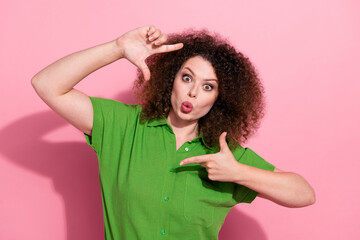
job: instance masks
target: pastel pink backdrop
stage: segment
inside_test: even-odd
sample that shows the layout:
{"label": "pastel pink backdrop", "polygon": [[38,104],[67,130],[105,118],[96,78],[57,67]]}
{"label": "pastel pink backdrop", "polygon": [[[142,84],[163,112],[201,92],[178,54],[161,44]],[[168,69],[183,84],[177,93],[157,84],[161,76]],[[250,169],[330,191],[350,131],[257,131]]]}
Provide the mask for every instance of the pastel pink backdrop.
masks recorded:
{"label": "pastel pink backdrop", "polygon": [[[2,1],[0,9],[0,60],[1,76],[0,101],[0,239],[9,240],[65,240],[85,239],[92,240],[103,239],[103,222],[97,160],[91,148],[87,146],[82,134],[50,110],[35,93],[30,83],[31,77],[48,64],[70,53],[112,40],[131,29],[151,23],[168,33],[182,30],[189,27],[204,28],[217,32],[228,38],[236,47],[250,57],[257,68],[265,86],[268,106],[266,116],[258,133],[247,145],[268,161],[283,170],[294,171],[304,176],[315,188],[317,195],[317,203],[307,208],[295,209],[286,208],[262,199],[256,199],[251,205],[239,204],[230,211],[219,234],[221,240],[242,239],[268,240],[309,239],[360,239],[360,229],[358,224],[360,209],[358,188],[360,163],[359,158],[360,110],[359,106],[360,6],[359,1],[343,0],[316,1],[312,0],[296,1],[277,0],[269,1],[131,1],[102,1],[39,0],[35,1]],[[76,87],[89,95],[110,98],[130,103],[135,103],[131,90],[136,68],[124,59],[91,74]]]}

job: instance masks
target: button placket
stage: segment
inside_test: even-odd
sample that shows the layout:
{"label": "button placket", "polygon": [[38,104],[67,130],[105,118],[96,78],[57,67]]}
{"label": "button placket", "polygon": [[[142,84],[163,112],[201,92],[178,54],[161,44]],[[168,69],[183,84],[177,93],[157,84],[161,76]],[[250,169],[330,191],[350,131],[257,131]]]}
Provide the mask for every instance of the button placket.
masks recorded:
{"label": "button placket", "polygon": [[175,173],[176,164],[175,166],[174,161],[176,158],[176,139],[174,134],[171,130],[169,135],[168,136],[168,140],[170,144],[167,144],[167,146],[166,151],[167,155],[166,159],[169,161],[167,163],[168,175],[165,176],[165,181],[162,193],[161,206],[162,204],[162,212],[160,220],[161,224],[159,230],[158,230],[161,235],[167,238],[169,234],[168,230],[168,226],[170,221],[170,215],[169,213],[171,209],[173,203],[169,201],[174,199],[170,198],[172,197],[173,185],[174,185],[175,175],[172,174]]}

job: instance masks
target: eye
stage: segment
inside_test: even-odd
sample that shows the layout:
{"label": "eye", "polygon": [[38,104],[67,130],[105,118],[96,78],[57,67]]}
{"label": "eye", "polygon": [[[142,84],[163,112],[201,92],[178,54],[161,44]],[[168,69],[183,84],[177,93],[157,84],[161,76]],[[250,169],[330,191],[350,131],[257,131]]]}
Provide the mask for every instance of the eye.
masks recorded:
{"label": "eye", "polygon": [[186,74],[183,75],[183,80],[186,82],[191,82],[191,80],[192,80],[190,76]]}
{"label": "eye", "polygon": [[204,87],[205,90],[209,91],[213,89],[214,87],[210,84],[205,84]]}

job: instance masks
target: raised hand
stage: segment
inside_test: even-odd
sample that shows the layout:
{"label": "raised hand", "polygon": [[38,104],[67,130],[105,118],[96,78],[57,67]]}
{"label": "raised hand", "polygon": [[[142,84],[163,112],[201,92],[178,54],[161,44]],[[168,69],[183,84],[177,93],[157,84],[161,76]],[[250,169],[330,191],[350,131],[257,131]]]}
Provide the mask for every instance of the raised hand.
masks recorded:
{"label": "raised hand", "polygon": [[191,163],[200,163],[201,166],[205,167],[208,173],[208,177],[210,180],[227,182],[231,182],[235,180],[237,174],[240,174],[238,169],[240,164],[234,157],[226,142],[226,132],[224,132],[219,136],[220,150],[217,154],[210,154],[192,157],[182,160],[180,163],[181,166]]}
{"label": "raised hand", "polygon": [[164,44],[168,38],[167,34],[161,33],[161,30],[152,25],[144,26],[130,31],[124,34],[116,40],[117,45],[123,49],[123,56],[139,68],[142,72],[145,80],[150,80],[150,72],[148,67],[145,62],[145,59],[151,55],[157,53],[161,53],[175,51],[181,49],[184,44],[180,43],[169,45]]}

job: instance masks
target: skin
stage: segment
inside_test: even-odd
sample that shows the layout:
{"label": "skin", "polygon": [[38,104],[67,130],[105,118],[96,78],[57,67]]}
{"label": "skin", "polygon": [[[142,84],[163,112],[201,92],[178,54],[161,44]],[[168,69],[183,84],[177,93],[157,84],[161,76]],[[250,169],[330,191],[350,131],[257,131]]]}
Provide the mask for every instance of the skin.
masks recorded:
{"label": "skin", "polygon": [[[185,141],[189,141],[198,136],[198,120],[209,112],[218,97],[218,80],[216,76],[215,71],[211,64],[211,63],[199,56],[195,56],[187,60],[182,66],[176,75],[174,81],[171,98],[171,108],[167,119],[170,126],[171,125],[176,136],[177,144],[177,149],[180,148]],[[188,113],[182,110],[182,103],[186,101],[192,103],[193,107],[192,111]]]}

